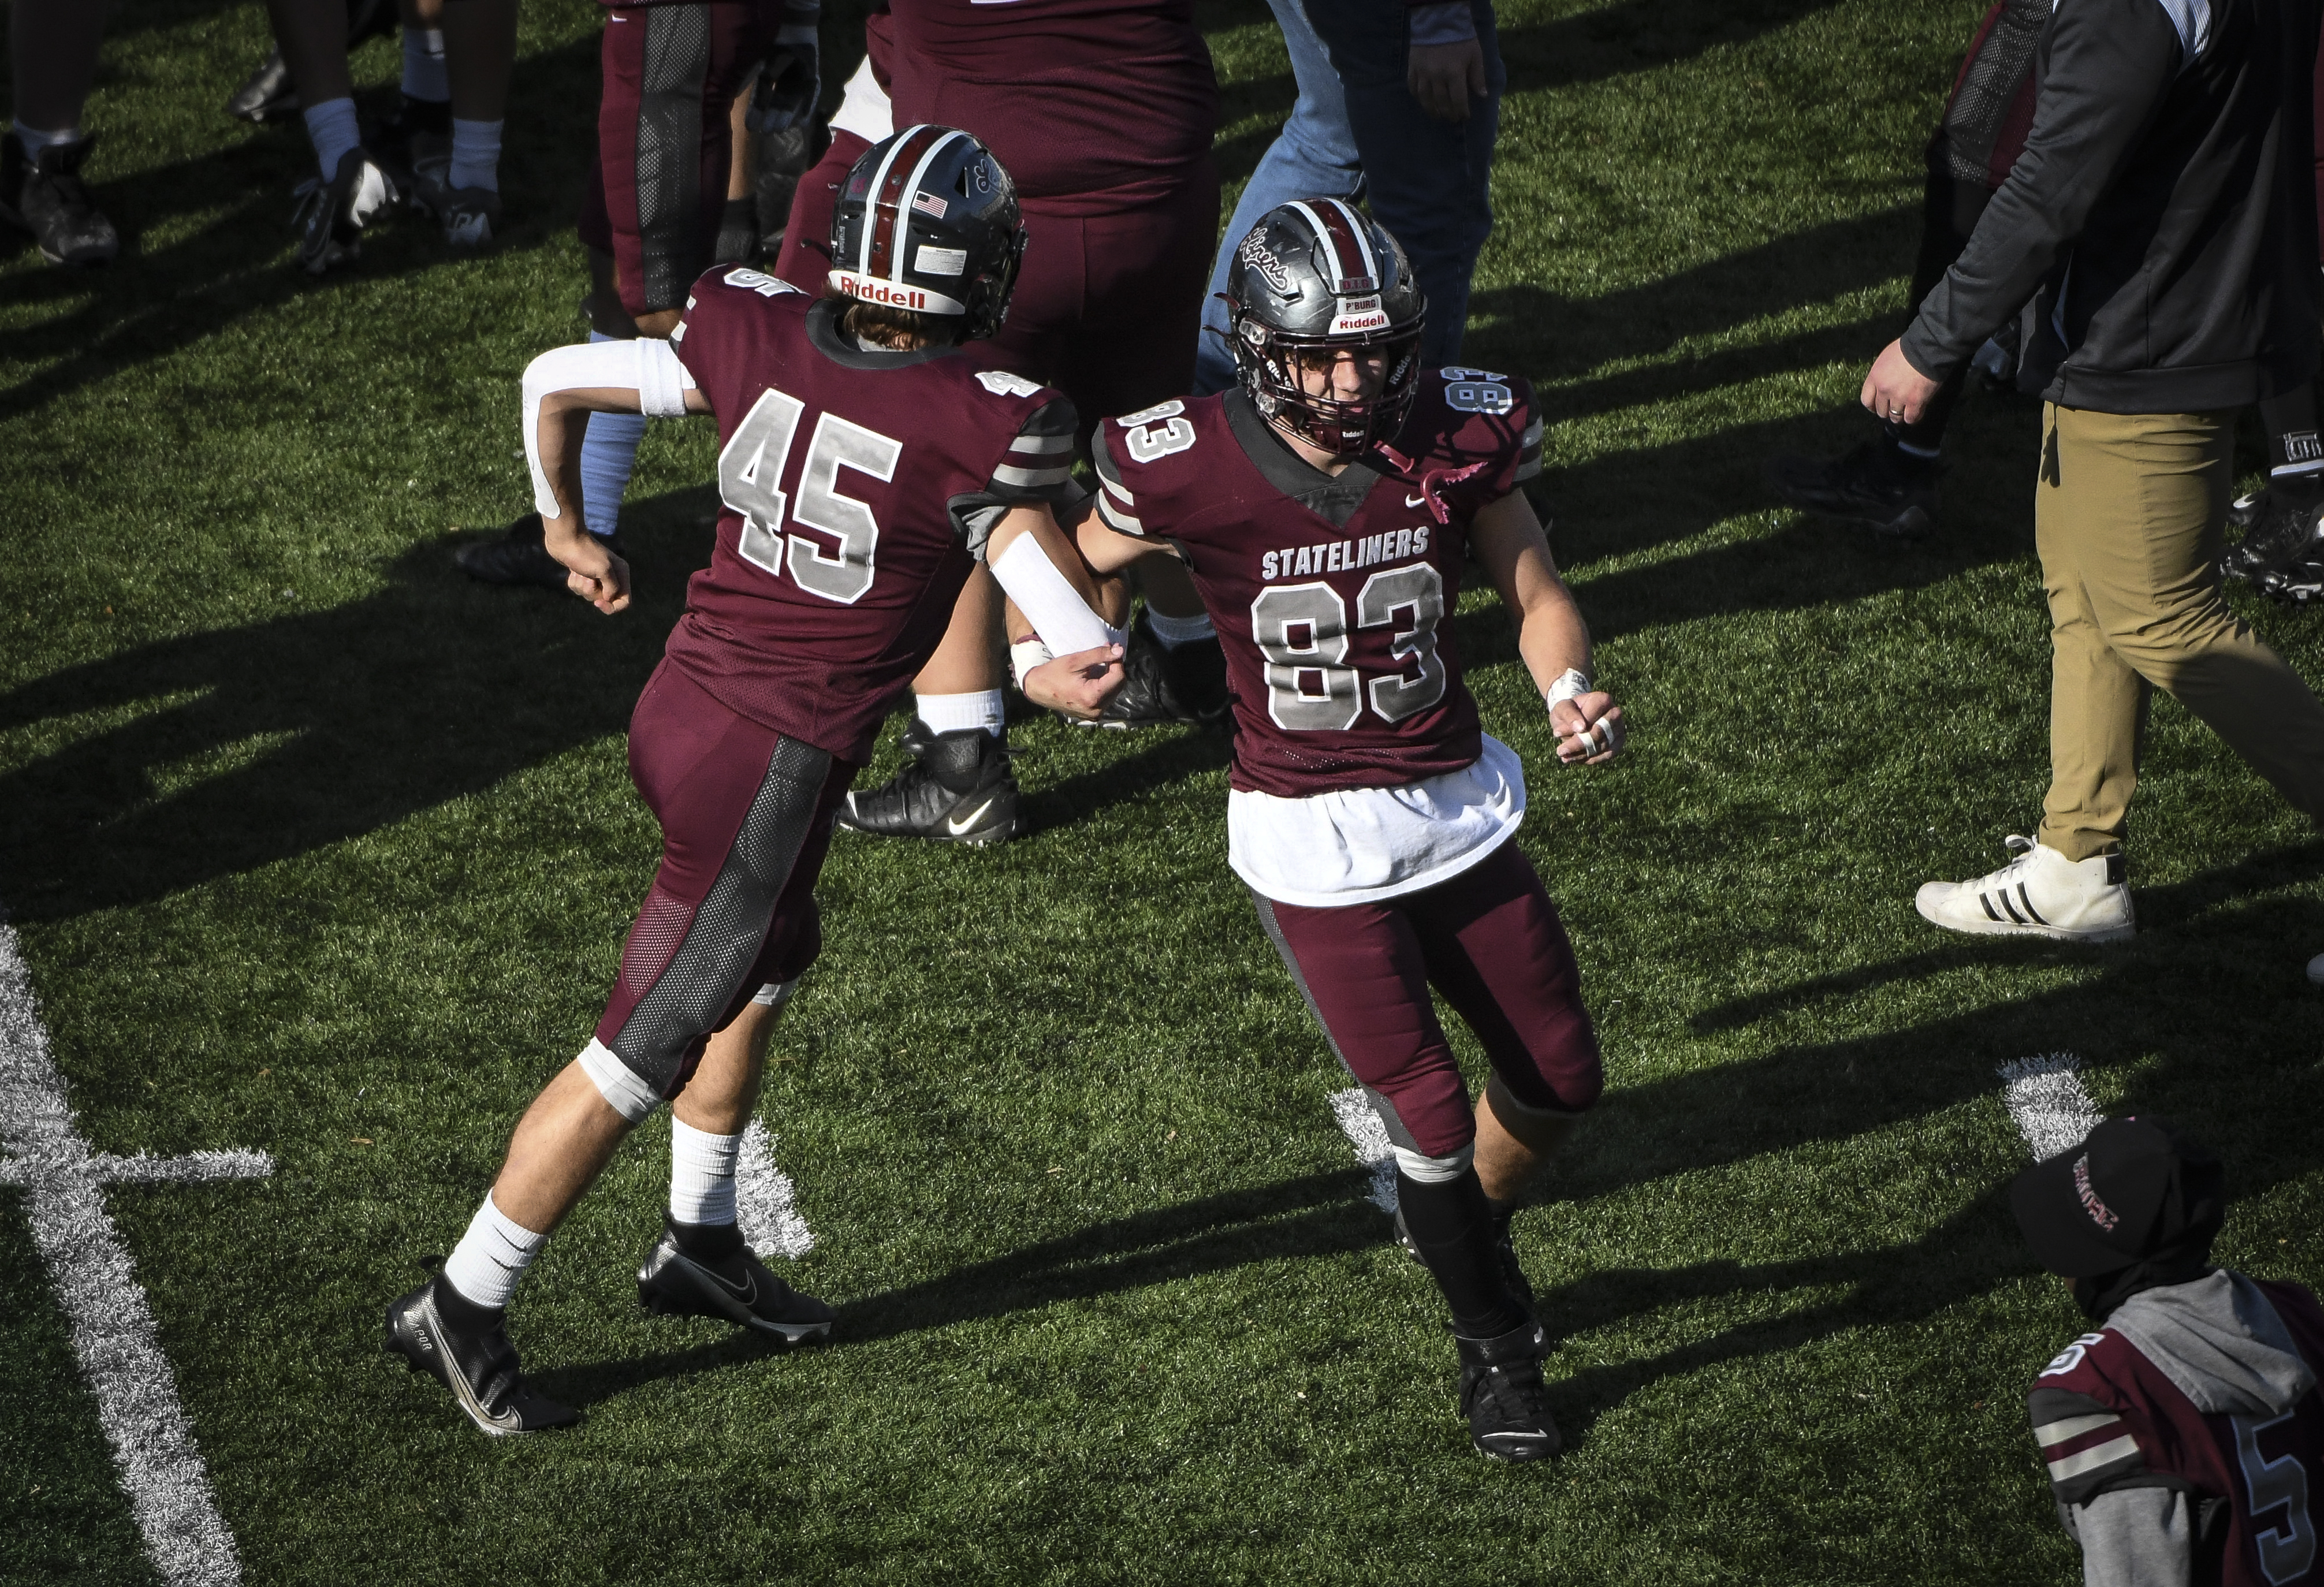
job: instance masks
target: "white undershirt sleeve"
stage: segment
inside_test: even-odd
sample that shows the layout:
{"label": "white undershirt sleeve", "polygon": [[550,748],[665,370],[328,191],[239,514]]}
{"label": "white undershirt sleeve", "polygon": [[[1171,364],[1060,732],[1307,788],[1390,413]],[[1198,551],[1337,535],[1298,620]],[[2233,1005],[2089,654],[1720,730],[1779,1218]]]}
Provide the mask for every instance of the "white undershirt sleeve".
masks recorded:
{"label": "white undershirt sleeve", "polygon": [[1054,655],[1065,655],[1123,641],[1123,632],[1104,623],[1052,562],[1034,534],[1023,533],[990,564],[991,571]]}
{"label": "white undershirt sleeve", "polygon": [[650,417],[675,417],[686,414],[685,392],[696,383],[667,340],[637,338],[567,346],[541,355],[527,366],[522,381],[523,436],[535,495],[535,508],[545,519],[558,516],[556,500],[542,466],[539,430],[541,401],[551,392],[592,388],[634,390],[639,395],[639,411]]}

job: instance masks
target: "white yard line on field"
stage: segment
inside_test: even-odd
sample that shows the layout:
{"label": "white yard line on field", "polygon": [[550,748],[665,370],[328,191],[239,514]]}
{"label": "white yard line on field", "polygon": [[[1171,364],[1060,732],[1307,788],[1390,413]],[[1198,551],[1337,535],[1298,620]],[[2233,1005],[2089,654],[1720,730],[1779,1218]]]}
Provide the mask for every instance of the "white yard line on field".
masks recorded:
{"label": "white yard line on field", "polygon": [[1370,1198],[1384,1212],[1394,1213],[1397,1210],[1397,1167],[1389,1138],[1367,1093],[1361,1087],[1351,1087],[1331,1094],[1330,1100],[1340,1128],[1353,1145],[1358,1163],[1370,1171],[1372,1182]]}
{"label": "white yard line on field", "polygon": [[775,1166],[771,1157],[772,1139],[762,1122],[754,1117],[746,1128],[736,1164],[736,1190],[740,1226],[751,1249],[761,1256],[776,1255],[795,1259],[812,1250],[815,1238],[795,1204],[793,1182]]}
{"label": "white yard line on field", "polygon": [[2013,1120],[2035,1160],[2044,1160],[2080,1144],[2100,1120],[2097,1106],[2077,1074],[2081,1061],[2072,1053],[2063,1051],[2016,1059],[2000,1066],[1998,1072],[2005,1084],[2004,1100]]}
{"label": "white yard line on field", "polygon": [[244,1150],[204,1151],[171,1158],[94,1153],[76,1128],[61,1075],[54,1066],[14,929],[0,923],[0,1181],[23,1189],[25,1218],[53,1284],[148,1554],[169,1587],[231,1587],[242,1579],[235,1544],[221,1517],[134,1266],[105,1205],[102,1186],[106,1182],[171,1183],[264,1176],[273,1168],[266,1154]]}

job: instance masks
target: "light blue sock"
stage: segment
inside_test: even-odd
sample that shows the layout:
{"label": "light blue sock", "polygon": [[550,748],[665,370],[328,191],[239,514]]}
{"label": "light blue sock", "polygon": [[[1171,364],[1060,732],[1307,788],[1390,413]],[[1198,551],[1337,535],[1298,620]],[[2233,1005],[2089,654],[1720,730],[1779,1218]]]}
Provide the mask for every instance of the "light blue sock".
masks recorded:
{"label": "light blue sock", "polygon": [[[585,522],[591,533],[608,538],[617,531],[619,507],[634,467],[636,452],[648,423],[644,415],[592,412],[587,420],[580,457]],[[591,331],[592,343],[622,339]]]}

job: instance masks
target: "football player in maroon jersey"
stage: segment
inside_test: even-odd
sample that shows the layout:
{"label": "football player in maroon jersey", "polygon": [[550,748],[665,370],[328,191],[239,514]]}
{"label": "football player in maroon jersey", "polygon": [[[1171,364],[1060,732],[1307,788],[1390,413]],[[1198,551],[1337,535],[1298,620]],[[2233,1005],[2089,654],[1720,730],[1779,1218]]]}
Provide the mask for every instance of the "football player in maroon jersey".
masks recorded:
{"label": "football player in maroon jersey", "polygon": [[981,347],[1005,313],[1021,243],[1009,176],[967,134],[922,125],[872,146],[853,169],[833,218],[836,297],[816,300],[752,269],[714,270],[698,280],[671,337],[567,347],[537,359],[525,376],[526,438],[547,544],[570,570],[570,587],[609,614],[629,603],[627,567],[582,525],[577,436],[588,412],[714,413],[720,426],[722,513],[711,565],[690,581],[687,606],[633,715],[628,752],[634,780],[662,826],[666,853],[625,946],[610,1003],[587,1048],[542,1091],[518,1127],[493,1188],[440,1273],[387,1308],[387,1349],[441,1380],[480,1429],[503,1435],[569,1424],[575,1415],[525,1385],[503,1324],[517,1279],[631,1129],[664,1099],[675,1103],[669,1226],[639,1271],[640,1299],[657,1312],[723,1317],[793,1342],[829,1333],[832,1309],[790,1289],[754,1258],[736,1224],[733,1173],[774,1018],[821,946],[813,890],[837,807],[893,700],[934,649],[973,566],[985,560],[1019,607],[1074,655],[1030,681],[1037,699],[1087,716],[1120,681],[1119,638],[1091,610],[1095,590],[1051,507],[1079,497],[1068,472],[1076,416],[1061,394],[993,366]]}
{"label": "football player in maroon jersey", "polygon": [[2035,1378],[2027,1403],[2061,1521],[2082,1549],[2087,1587],[2283,1587],[2324,1582],[2316,1509],[2324,1503],[2324,1403],[2316,1387],[2324,1368],[2324,1311],[2309,1289],[2211,1266],[2209,1252],[2225,1216],[2224,1171],[2217,1158],[2163,1119],[2129,1118],[2100,1122],[2081,1143],[2024,1171],[2012,1186],[2013,1208],[2037,1260],[2063,1278],[2098,1330],[2077,1338]]}
{"label": "football player in maroon jersey", "polygon": [[[1398,245],[1340,199],[1278,206],[1240,242],[1228,287],[1239,388],[1135,411],[1101,427],[1095,457],[1102,490],[1077,533],[1085,558],[1105,573],[1153,555],[1184,562],[1223,641],[1236,724],[1228,819],[1230,863],[1251,890],[1259,918],[1337,1055],[1369,1093],[1396,1149],[1403,1229],[1450,1302],[1462,1368],[1461,1395],[1477,1448],[1503,1460],[1543,1459],[1560,1447],[1537,1364],[1548,1347],[1508,1240],[1508,1220],[1536,1168],[1601,1091],[1600,1060],[1569,943],[1535,870],[1511,838],[1526,808],[1524,770],[1509,749],[1482,733],[1445,621],[1471,551],[1519,618],[1519,654],[1546,697],[1562,761],[1605,762],[1621,746],[1621,710],[1589,679],[1590,638],[1519,484],[1539,471],[1540,428],[1526,383],[1486,371],[1417,367],[1424,301]],[[1431,986],[1461,1012],[1489,1055],[1494,1074],[1475,1110],[1431,1006]]]}

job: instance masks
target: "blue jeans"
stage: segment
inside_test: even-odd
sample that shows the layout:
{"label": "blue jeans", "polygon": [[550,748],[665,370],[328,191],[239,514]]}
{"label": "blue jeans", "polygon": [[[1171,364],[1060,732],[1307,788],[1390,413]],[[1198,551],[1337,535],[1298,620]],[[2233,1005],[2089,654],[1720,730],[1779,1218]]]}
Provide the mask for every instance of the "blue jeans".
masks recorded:
{"label": "blue jeans", "polygon": [[[1298,94],[1292,114],[1253,171],[1225,232],[1205,299],[1194,390],[1204,395],[1235,384],[1234,361],[1226,339],[1227,307],[1218,295],[1225,291],[1233,249],[1268,211],[1292,199],[1318,197],[1353,198],[1363,187],[1363,175],[1338,75],[1306,15],[1303,0],[1268,0],[1287,44]],[[1321,0],[1326,5],[1342,4],[1343,0]]]}
{"label": "blue jeans", "polygon": [[[1462,124],[1442,122],[1424,112],[1406,87],[1408,37],[1405,0],[1319,0],[1312,18],[1299,0],[1269,0],[1289,46],[1299,96],[1293,115],[1254,172],[1230,224],[1214,267],[1211,292],[1223,291],[1233,247],[1267,210],[1294,198],[1368,196],[1372,215],[1405,248],[1428,303],[1421,351],[1423,365],[1440,368],[1459,359],[1473,268],[1491,226],[1489,171],[1506,73],[1498,49],[1492,0],[1470,0],[1487,70],[1488,92]],[[1194,390],[1206,393],[1233,383],[1232,357],[1223,337],[1226,306],[1213,296],[1206,304]]]}

